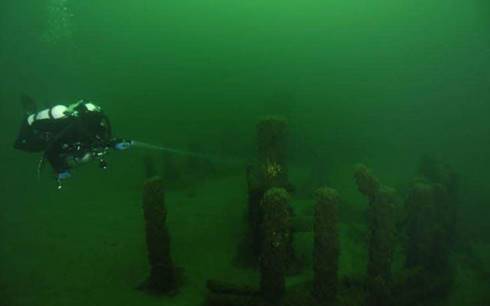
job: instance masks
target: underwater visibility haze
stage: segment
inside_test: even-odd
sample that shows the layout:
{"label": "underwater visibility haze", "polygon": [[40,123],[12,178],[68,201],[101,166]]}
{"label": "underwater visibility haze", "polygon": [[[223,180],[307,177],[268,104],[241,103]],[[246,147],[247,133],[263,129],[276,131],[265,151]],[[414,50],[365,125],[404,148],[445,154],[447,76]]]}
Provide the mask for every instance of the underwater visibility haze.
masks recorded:
{"label": "underwater visibility haze", "polygon": [[[490,305],[490,2],[486,0],[302,0],[139,0],[1,0],[0,7],[0,117],[1,123],[0,306],[155,305],[290,305],[387,306],[394,305]],[[66,126],[32,132],[48,142],[36,154],[14,149],[14,143],[31,114],[65,104],[43,119],[77,123],[83,111],[73,105],[82,99],[88,114],[100,107],[106,119],[95,123],[113,130],[103,142],[98,128],[91,140],[67,137]],[[69,170],[59,168],[47,152],[60,145],[57,157],[71,161]],[[75,167],[86,159],[99,160]],[[26,106],[37,107],[26,115]]]}

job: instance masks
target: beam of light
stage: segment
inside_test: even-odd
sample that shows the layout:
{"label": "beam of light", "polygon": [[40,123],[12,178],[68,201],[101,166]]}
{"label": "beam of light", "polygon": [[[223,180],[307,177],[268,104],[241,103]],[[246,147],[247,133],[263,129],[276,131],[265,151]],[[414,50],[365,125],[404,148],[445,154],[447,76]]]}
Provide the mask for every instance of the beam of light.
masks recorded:
{"label": "beam of light", "polygon": [[246,161],[241,159],[236,158],[232,158],[228,157],[224,158],[213,155],[206,154],[173,148],[158,145],[137,141],[132,141],[131,143],[133,147],[135,147],[143,149],[154,150],[182,156],[188,156],[210,161],[217,163],[236,164],[242,164]]}

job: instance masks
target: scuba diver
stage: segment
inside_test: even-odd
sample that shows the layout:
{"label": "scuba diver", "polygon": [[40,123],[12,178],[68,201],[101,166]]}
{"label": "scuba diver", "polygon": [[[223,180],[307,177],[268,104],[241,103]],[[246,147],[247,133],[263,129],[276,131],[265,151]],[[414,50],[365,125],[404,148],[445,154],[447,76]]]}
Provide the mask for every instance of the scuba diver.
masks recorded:
{"label": "scuba diver", "polygon": [[23,120],[14,148],[22,151],[34,153],[44,153],[39,166],[39,171],[47,160],[55,172],[58,189],[62,189],[62,181],[71,177],[71,169],[93,160],[97,161],[102,169],[107,169],[107,163],[104,158],[111,149],[118,150],[126,150],[132,145],[132,141],[119,138],[113,138],[110,121],[99,106],[83,100],[68,106],[58,105],[38,112],[34,101],[27,96],[23,96],[22,101],[28,117]]}

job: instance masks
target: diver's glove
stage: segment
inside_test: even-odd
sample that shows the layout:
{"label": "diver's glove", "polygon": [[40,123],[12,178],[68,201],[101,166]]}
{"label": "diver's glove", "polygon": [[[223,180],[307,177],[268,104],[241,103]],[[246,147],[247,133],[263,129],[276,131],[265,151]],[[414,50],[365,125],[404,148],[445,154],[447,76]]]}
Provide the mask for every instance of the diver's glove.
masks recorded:
{"label": "diver's glove", "polygon": [[57,175],[57,189],[60,190],[62,189],[62,181],[67,179],[71,178],[71,173],[67,170],[60,172]]}
{"label": "diver's glove", "polygon": [[57,179],[60,180],[65,180],[71,178],[71,173],[67,170],[64,171],[59,173],[58,172]]}
{"label": "diver's glove", "polygon": [[134,142],[126,140],[122,140],[114,144],[114,149],[121,151],[129,149],[133,143]]}

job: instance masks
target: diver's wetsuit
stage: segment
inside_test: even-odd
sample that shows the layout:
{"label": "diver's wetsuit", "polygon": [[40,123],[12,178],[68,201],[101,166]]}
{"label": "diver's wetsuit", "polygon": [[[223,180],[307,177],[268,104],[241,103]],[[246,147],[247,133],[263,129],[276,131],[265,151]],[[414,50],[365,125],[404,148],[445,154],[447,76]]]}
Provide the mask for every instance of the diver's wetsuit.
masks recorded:
{"label": "diver's wetsuit", "polygon": [[112,138],[112,132],[110,122],[108,118],[99,107],[91,103],[81,101],[68,107],[60,105],[29,116],[23,123],[18,137],[14,145],[16,149],[31,152],[44,152],[44,157],[51,165],[60,178],[60,174],[68,174],[70,169],[80,164],[94,159],[98,160],[102,168],[106,168],[106,164],[103,158],[109,149],[126,149],[130,142]]}

